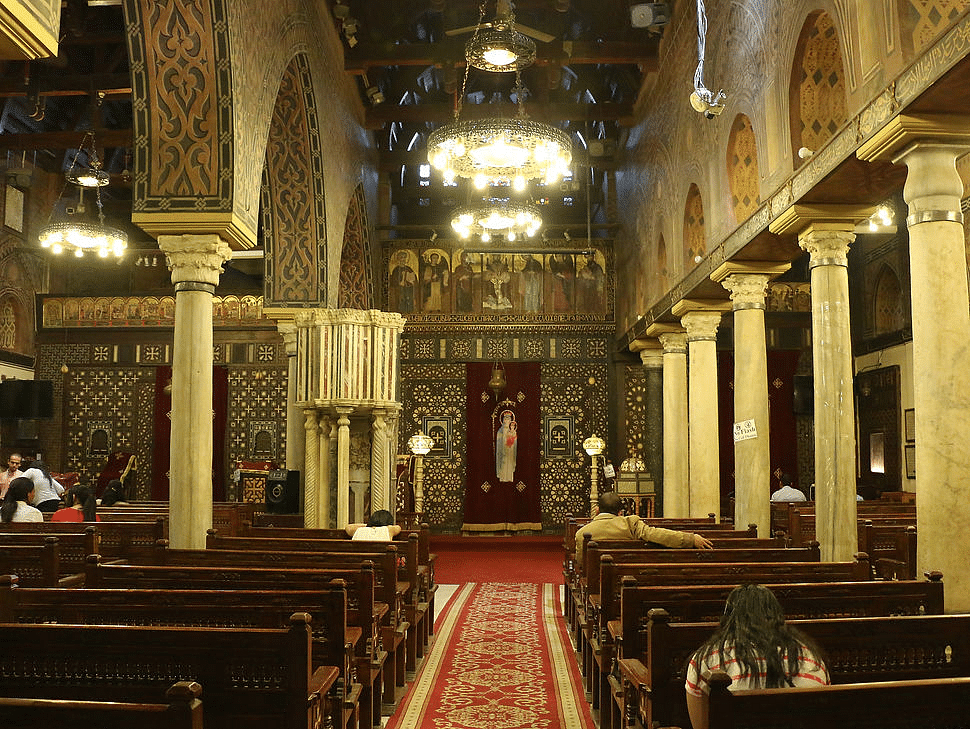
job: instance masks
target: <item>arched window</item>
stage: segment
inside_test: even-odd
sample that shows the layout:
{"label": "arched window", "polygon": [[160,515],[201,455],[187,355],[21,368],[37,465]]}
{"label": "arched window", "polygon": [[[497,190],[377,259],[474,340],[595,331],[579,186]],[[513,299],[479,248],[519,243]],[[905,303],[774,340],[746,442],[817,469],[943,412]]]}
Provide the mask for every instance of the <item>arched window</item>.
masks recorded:
{"label": "arched window", "polygon": [[876,335],[899,331],[904,325],[904,320],[901,287],[898,276],[889,266],[883,266],[878,275],[875,288],[874,301],[874,329]]}
{"label": "arched window", "polygon": [[742,222],[755,212],[760,204],[760,185],[755,134],[750,120],[745,114],[738,114],[732,126],[727,149],[727,173],[732,196],[732,205],[736,222]]}
{"label": "arched window", "polygon": [[692,183],[689,190],[685,207],[684,226],[685,271],[692,269],[706,253],[704,213],[701,195],[698,186]]}

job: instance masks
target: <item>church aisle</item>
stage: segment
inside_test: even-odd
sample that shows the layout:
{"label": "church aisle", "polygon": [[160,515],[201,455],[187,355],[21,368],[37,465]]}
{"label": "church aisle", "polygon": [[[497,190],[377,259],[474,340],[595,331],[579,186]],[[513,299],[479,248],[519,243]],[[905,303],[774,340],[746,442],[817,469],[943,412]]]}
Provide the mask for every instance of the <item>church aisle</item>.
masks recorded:
{"label": "church aisle", "polygon": [[438,729],[442,728],[467,729],[591,729],[594,725],[581,687],[577,666],[563,621],[559,598],[559,586],[551,583],[472,582],[459,586],[437,619],[434,643],[400,707],[387,724],[388,729]]}

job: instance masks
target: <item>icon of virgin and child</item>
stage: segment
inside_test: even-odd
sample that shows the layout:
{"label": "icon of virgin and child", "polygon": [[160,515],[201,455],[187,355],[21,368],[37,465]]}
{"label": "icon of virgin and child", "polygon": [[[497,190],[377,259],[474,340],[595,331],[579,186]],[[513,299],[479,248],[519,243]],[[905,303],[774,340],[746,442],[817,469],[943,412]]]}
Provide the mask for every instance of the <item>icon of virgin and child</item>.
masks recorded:
{"label": "icon of virgin and child", "polygon": [[515,413],[507,408],[500,413],[500,425],[496,432],[495,449],[495,456],[496,476],[499,482],[514,482],[514,472],[516,467],[518,434]]}

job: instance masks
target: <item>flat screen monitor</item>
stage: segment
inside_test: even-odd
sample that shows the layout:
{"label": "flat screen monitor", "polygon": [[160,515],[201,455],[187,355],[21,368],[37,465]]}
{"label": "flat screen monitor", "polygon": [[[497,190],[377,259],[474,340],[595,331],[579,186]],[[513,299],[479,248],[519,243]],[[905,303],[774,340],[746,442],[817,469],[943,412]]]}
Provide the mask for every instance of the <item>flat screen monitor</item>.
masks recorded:
{"label": "flat screen monitor", "polygon": [[7,420],[48,418],[53,417],[53,382],[44,380],[25,380],[10,379],[0,382],[0,418]]}

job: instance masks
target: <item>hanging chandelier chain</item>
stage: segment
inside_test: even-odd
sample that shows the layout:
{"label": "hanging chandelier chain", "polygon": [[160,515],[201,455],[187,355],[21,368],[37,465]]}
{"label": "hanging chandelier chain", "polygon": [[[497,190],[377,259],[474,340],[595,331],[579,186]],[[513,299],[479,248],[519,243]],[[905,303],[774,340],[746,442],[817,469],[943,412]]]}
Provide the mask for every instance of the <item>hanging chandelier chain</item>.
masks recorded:
{"label": "hanging chandelier chain", "polygon": [[[459,120],[466,92],[467,82],[471,65],[466,61],[460,91],[457,101],[454,116],[454,122]],[[474,30],[472,38],[473,40],[478,37],[485,17],[487,0],[482,0],[479,7],[479,18]]]}

